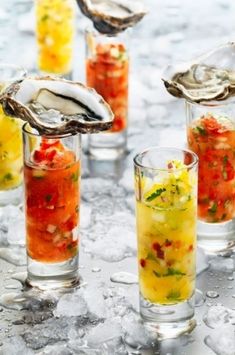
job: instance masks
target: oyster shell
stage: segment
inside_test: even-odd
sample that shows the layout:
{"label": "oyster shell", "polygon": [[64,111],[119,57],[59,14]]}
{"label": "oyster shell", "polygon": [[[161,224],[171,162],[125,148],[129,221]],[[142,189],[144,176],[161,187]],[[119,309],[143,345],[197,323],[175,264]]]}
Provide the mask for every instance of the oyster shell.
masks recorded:
{"label": "oyster shell", "polygon": [[29,122],[31,126],[35,128],[41,133],[47,135],[51,135],[80,132],[81,133],[93,133],[110,129],[111,128],[114,116],[109,106],[95,90],[87,87],[80,83],[47,76],[45,77],[30,77],[13,83],[4,91],[0,97],[0,101],[4,110],[7,114]]}
{"label": "oyster shell", "polygon": [[129,27],[133,26],[143,18],[146,13],[144,6],[142,1],[138,0],[76,0],[80,8],[82,13],[93,21],[94,26],[99,32],[107,34],[115,34],[123,31]]}
{"label": "oyster shell", "polygon": [[205,101],[221,101],[235,96],[235,43],[231,42],[221,46],[200,57],[193,61],[172,66],[168,66],[164,74],[165,78],[163,79],[165,86],[169,93],[176,97],[182,98],[199,103]]}

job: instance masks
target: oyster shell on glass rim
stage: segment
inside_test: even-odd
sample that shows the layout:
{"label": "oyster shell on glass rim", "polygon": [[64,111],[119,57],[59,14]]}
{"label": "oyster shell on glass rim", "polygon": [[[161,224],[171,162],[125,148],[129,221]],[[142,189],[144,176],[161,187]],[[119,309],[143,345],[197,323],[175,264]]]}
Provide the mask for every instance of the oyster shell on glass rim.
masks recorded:
{"label": "oyster shell on glass rim", "polygon": [[9,115],[29,122],[30,125],[35,128],[42,134],[49,135],[53,135],[69,133],[93,133],[111,129],[114,116],[109,106],[95,90],[87,87],[80,83],[58,78],[54,78],[47,76],[43,77],[29,77],[15,82],[8,86],[4,92],[0,96],[0,102],[5,112]]}
{"label": "oyster shell on glass rim", "polygon": [[129,27],[133,26],[143,18],[146,13],[146,10],[142,0],[76,0],[79,6],[82,13],[87,17],[93,21],[94,26],[100,33],[109,34],[115,34],[123,31]]}
{"label": "oyster shell on glass rim", "polygon": [[230,42],[215,49],[193,61],[183,63],[174,65],[168,66],[163,75],[164,76],[163,80],[166,88],[171,95],[198,103],[202,102],[226,100],[235,96],[235,42]]}

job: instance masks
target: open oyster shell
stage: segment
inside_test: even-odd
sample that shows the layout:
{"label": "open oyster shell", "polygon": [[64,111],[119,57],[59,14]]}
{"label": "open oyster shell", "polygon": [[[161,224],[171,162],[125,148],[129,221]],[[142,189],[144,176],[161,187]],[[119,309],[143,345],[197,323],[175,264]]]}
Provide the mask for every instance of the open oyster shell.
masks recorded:
{"label": "open oyster shell", "polygon": [[138,0],[76,0],[83,14],[92,20],[95,27],[99,32],[109,34],[115,34],[123,31],[129,27],[131,27],[141,20],[146,13],[144,6],[142,1]]}
{"label": "open oyster shell", "polygon": [[93,133],[111,129],[114,116],[109,106],[95,90],[87,87],[80,83],[47,76],[45,77],[30,77],[13,83],[1,94],[0,101],[4,110],[7,114],[29,122],[31,126],[35,128],[41,133],[47,135],[51,135],[80,132],[81,133]]}
{"label": "open oyster shell", "polygon": [[164,79],[163,79],[165,86],[169,93],[176,97],[182,98],[199,103],[205,101],[219,101],[228,99],[235,95],[235,43],[231,42],[221,46],[200,57],[193,61],[185,63],[168,66],[164,74]]}

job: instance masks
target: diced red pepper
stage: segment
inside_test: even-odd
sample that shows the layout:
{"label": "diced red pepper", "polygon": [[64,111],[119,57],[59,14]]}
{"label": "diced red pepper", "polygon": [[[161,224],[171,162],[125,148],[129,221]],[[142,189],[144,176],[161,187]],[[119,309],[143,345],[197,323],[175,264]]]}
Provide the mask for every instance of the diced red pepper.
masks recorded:
{"label": "diced red pepper", "polygon": [[146,265],[146,260],[144,259],[140,259],[140,264],[142,268],[143,266],[143,269]]}

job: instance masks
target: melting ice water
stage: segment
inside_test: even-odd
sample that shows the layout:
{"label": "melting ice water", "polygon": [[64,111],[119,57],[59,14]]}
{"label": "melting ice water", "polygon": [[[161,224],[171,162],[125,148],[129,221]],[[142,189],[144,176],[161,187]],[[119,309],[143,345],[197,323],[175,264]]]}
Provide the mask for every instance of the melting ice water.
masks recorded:
{"label": "melting ice water", "polygon": [[208,292],[207,290],[206,296],[209,298],[215,298],[219,297],[219,295],[216,291],[210,290]]}
{"label": "melting ice water", "polygon": [[128,284],[138,284],[138,279],[137,275],[126,272],[118,272],[111,275],[110,280],[115,283]]}

